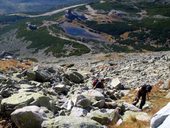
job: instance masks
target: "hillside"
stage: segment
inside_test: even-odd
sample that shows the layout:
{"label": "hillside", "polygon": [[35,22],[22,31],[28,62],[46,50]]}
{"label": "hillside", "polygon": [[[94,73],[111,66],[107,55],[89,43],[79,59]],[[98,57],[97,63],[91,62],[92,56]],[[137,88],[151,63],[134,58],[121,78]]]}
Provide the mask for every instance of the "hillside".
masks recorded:
{"label": "hillside", "polygon": [[[170,29],[169,15],[170,5],[166,2],[152,1],[148,2],[144,1],[112,1],[107,0],[103,1],[95,2],[68,10],[70,11],[57,12],[55,14],[47,16],[37,16],[34,14],[30,15],[24,14],[9,15],[5,15],[0,17],[0,29],[1,27],[0,36],[0,45],[1,43],[0,51],[10,51],[25,57],[41,58],[48,57],[63,57],[75,55],[78,56],[89,53],[110,52],[127,52],[125,53],[134,52],[161,51],[166,51],[170,49],[169,41],[170,33],[169,27]],[[36,26],[36,30],[31,30],[28,25]]]}
{"label": "hillside", "polygon": [[[25,58],[24,60],[20,58],[16,59],[11,56],[12,59],[6,59],[7,56],[1,57],[0,64],[0,93],[1,97],[0,110],[0,126],[7,128],[14,128],[18,127],[29,128],[48,128],[52,127],[67,128],[80,128],[84,127],[91,128],[89,127],[100,128],[133,128],[131,127],[140,128],[146,128],[150,126],[150,121],[154,114],[169,102],[170,102],[169,92],[170,82],[169,66],[170,62],[170,52],[163,52],[161,53],[158,52],[154,53],[145,53],[141,54],[137,53],[129,54],[118,54],[114,53],[106,54],[96,54],[83,59],[84,58],[77,58],[79,61],[74,60],[75,58],[73,57],[64,61],[62,58],[55,63],[34,62]],[[150,84],[153,88],[150,95],[150,99],[146,103],[142,111],[135,106],[131,105],[132,102],[136,94],[136,89],[145,83]],[[105,78],[105,89],[98,88],[94,89],[92,87],[92,81],[97,78]],[[122,122],[119,126],[115,126],[118,120]]]}

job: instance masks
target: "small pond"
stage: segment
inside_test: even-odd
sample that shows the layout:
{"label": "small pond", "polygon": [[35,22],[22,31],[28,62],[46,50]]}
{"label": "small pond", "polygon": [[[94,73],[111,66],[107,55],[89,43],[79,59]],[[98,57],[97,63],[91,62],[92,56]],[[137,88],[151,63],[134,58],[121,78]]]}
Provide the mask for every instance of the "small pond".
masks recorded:
{"label": "small pond", "polygon": [[72,25],[68,23],[64,23],[60,25],[64,30],[65,32],[66,33],[71,36],[76,37],[81,37],[87,39],[99,40],[100,37],[101,39],[101,36],[99,34],[88,31],[87,29],[76,26],[70,26]]}

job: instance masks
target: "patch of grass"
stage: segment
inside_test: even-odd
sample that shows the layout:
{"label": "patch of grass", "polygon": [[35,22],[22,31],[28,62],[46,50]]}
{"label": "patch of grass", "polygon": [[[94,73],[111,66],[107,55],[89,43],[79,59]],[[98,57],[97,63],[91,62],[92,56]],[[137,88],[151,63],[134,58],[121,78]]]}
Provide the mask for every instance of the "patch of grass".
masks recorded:
{"label": "patch of grass", "polygon": [[20,25],[20,27],[18,31],[18,38],[24,37],[25,40],[30,41],[32,42],[30,46],[27,47],[30,48],[34,48],[36,52],[41,49],[46,49],[46,51],[44,52],[48,53],[52,52],[54,56],[58,57],[61,56],[65,56],[65,51],[63,49],[65,44],[66,45],[73,45],[71,46],[75,48],[75,50],[72,50],[70,54],[67,56],[74,55],[82,55],[82,54],[90,52],[90,50],[85,46],[81,44],[76,43],[76,42],[64,40],[57,37],[52,37],[54,36],[49,35],[48,31],[44,28],[41,28],[34,31],[28,30],[27,29],[25,25],[23,24],[24,25]]}
{"label": "patch of grass", "polygon": [[118,36],[128,31],[132,31],[136,29],[132,26],[130,24],[129,26],[127,22],[116,22],[105,24],[98,24],[97,22],[93,21],[87,21],[86,23],[88,27],[89,27],[100,32],[103,32],[114,36]]}
{"label": "patch of grass", "polygon": [[149,125],[149,123],[141,121],[138,121],[134,122],[129,122],[121,124],[119,127],[111,126],[108,128],[147,128]]}

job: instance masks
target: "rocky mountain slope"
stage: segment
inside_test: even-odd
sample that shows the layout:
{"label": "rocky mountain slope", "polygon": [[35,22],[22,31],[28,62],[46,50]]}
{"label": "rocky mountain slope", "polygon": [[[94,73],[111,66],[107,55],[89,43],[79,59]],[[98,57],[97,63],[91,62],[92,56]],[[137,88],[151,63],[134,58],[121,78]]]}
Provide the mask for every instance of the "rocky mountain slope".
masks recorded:
{"label": "rocky mountain slope", "polygon": [[[0,64],[7,61],[11,61],[12,66],[7,65],[7,71],[6,68],[1,69],[0,79],[1,111],[1,116],[8,118],[12,121],[11,127],[34,128],[67,127],[71,128],[90,127],[98,128],[115,127],[114,125],[118,125],[123,122],[122,126],[126,125],[126,122],[137,120],[134,126],[141,122],[145,122],[143,125],[145,128],[149,126],[149,122],[153,114],[153,110],[158,111],[158,109],[170,101],[168,92],[169,86],[170,58],[170,52],[157,52],[159,53],[135,54],[114,54],[99,55],[94,55],[94,58],[87,58],[82,61],[82,60],[70,62],[67,57],[67,61],[62,59],[57,63],[33,62],[32,64],[22,59],[17,59],[18,63],[12,64],[13,60],[4,59],[7,58],[13,58],[8,55],[1,58]],[[151,95],[151,101],[146,103],[144,107],[144,111],[140,112],[141,110],[130,104],[135,96],[133,90],[145,83],[147,83],[152,85],[154,89]],[[105,88],[104,90],[100,89],[92,89],[92,81],[96,78],[106,78]],[[18,64],[22,65],[24,66],[18,66]],[[167,94],[167,100],[165,97]],[[73,56],[72,60],[74,60]]]}

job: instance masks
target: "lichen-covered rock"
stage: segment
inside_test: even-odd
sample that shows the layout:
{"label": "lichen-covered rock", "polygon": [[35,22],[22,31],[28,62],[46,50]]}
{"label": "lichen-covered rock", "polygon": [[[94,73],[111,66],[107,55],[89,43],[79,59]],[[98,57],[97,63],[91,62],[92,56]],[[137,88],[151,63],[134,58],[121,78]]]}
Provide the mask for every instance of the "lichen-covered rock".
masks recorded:
{"label": "lichen-covered rock", "polygon": [[3,99],[1,103],[1,111],[4,112],[10,113],[14,111],[15,109],[30,105],[34,105],[48,107],[46,108],[51,109],[51,107],[50,98],[39,93],[25,92],[19,92],[21,93],[11,95],[10,97],[6,98]]}
{"label": "lichen-covered rock", "polygon": [[46,116],[43,110],[40,108],[36,106],[27,106],[16,110],[12,113],[11,114],[11,118],[14,123],[15,123],[18,128],[41,128],[41,125],[43,121],[46,117]]}
{"label": "lichen-covered rock", "polygon": [[82,93],[83,97],[84,96],[88,99],[93,103],[97,101],[104,100],[105,100],[105,99],[104,95],[100,92],[96,90],[89,90]]}
{"label": "lichen-covered rock", "polygon": [[95,121],[85,117],[81,117],[65,116],[58,116],[60,117],[55,117],[57,118],[47,120],[42,123],[42,128],[104,128],[103,126]]}
{"label": "lichen-covered rock", "polygon": [[87,116],[103,125],[108,125],[109,123],[116,124],[116,122],[120,119],[120,115],[119,114],[116,110],[112,109],[108,110],[110,109],[100,109],[102,110],[98,110],[90,112]]}

